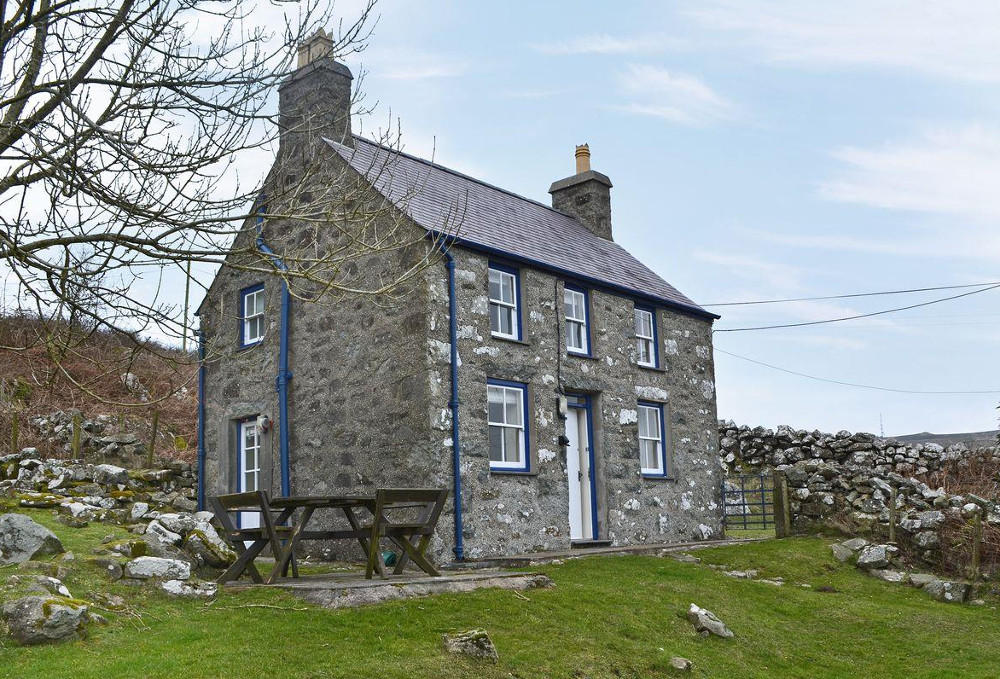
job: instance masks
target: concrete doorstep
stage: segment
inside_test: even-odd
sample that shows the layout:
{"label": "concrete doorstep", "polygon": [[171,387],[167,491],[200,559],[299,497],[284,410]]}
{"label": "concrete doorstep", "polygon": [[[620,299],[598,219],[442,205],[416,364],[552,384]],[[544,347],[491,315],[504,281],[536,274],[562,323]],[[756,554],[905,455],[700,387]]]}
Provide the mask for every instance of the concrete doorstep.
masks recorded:
{"label": "concrete doorstep", "polygon": [[409,574],[384,580],[377,578],[368,580],[357,573],[340,573],[306,576],[295,579],[281,579],[273,585],[256,585],[284,589],[309,602],[329,608],[347,608],[445,593],[463,593],[485,588],[492,588],[519,591],[550,587],[554,583],[544,574],[491,571],[478,571],[433,577],[425,575]]}

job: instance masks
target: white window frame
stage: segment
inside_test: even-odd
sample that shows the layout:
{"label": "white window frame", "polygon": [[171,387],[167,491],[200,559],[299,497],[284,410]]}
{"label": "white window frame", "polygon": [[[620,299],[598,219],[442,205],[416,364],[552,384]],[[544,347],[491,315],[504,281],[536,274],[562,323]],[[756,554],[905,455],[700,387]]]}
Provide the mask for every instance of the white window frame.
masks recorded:
{"label": "white window frame", "polygon": [[[660,404],[644,403],[638,403],[638,430],[640,471],[643,476],[665,477],[667,475],[665,445],[666,441],[665,430],[664,406]],[[642,442],[655,442],[655,451],[656,467],[648,467],[645,463]],[[652,435],[647,429],[646,433],[642,434],[643,424],[649,421],[647,415],[652,413],[656,428],[656,436]]]}
{"label": "white window frame", "polygon": [[[527,385],[497,381],[487,383],[487,413],[488,429],[500,428],[504,434],[509,429],[513,429],[518,432],[516,441],[518,448],[516,459],[509,459],[506,448],[507,440],[506,434],[501,436],[501,455],[504,459],[494,461],[490,455],[490,470],[515,471],[527,471],[529,467],[528,459],[528,428]],[[517,410],[521,420],[520,424],[507,422],[507,396],[514,393],[516,400]],[[493,420],[489,408],[491,398],[498,395],[503,406],[502,422]],[[487,444],[488,450],[490,437],[488,432]]]}
{"label": "white window frame", "polygon": [[[241,319],[242,327],[241,346],[245,347],[254,345],[264,340],[265,328],[264,316],[265,312],[265,290],[263,286],[244,291],[241,295]],[[250,336],[251,320],[260,319],[258,326],[259,334]],[[248,315],[248,306],[251,299],[253,300],[255,313]]]}
{"label": "white window frame", "polygon": [[[652,310],[641,308],[634,308],[634,327],[636,338],[637,360],[638,365],[646,367],[657,367],[656,326],[655,314]],[[642,314],[649,317],[649,335],[641,334],[640,327],[640,318]],[[648,350],[649,360],[645,362],[643,359],[644,347]]]}
{"label": "white window frame", "polygon": [[[564,307],[566,328],[565,333],[565,339],[568,353],[590,355],[590,345],[588,315],[588,297],[586,292],[570,287],[564,287]],[[570,343],[573,333],[570,328],[580,328],[580,336],[583,346],[575,346]],[[571,316],[568,308],[569,304],[568,299],[572,298],[578,298],[578,304],[573,302],[572,306],[579,306],[579,317]]]}
{"label": "white window frame", "polygon": [[[261,434],[256,418],[240,422],[240,451],[238,488],[240,492],[256,491],[260,489]],[[248,474],[253,476],[253,488],[249,487],[247,480]],[[252,435],[253,444],[248,446],[248,435]],[[249,464],[251,451],[253,455],[253,465]]]}
{"label": "white window frame", "polygon": [[[518,303],[519,298],[518,279],[517,274],[492,265],[489,268],[489,287],[492,287],[494,276],[498,276],[498,281],[501,288],[501,298],[494,298],[491,291],[488,291],[490,310],[491,336],[498,338],[520,340],[520,323]],[[508,312],[511,317],[511,333],[508,334],[492,327],[494,306],[499,307],[501,313]],[[511,298],[509,302],[502,299],[504,283],[509,281]]]}

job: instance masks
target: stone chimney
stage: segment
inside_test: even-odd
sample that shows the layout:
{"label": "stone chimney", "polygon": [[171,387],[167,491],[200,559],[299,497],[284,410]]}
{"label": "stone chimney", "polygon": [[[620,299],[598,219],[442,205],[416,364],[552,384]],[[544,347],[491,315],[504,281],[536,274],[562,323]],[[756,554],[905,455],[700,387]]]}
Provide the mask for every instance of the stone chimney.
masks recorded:
{"label": "stone chimney", "polygon": [[590,151],[588,143],[576,147],[575,155],[576,163],[576,174],[552,184],[549,191],[552,197],[553,208],[576,219],[601,238],[612,240],[611,211],[610,191],[612,184],[609,178],[603,174],[590,169]]}
{"label": "stone chimney", "polygon": [[279,88],[280,147],[286,153],[301,144],[309,145],[319,144],[321,136],[352,146],[350,111],[351,105],[353,76],[348,67],[334,60],[332,39],[322,28],[299,47],[297,68]]}

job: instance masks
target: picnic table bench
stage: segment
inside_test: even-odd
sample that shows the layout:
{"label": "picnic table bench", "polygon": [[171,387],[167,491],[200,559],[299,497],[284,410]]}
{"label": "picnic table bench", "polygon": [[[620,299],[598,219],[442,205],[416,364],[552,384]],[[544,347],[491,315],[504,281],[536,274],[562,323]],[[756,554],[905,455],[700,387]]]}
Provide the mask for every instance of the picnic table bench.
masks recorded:
{"label": "picnic table bench", "polygon": [[[439,572],[426,556],[426,551],[447,497],[448,490],[417,488],[384,488],[371,495],[295,496],[270,499],[264,490],[211,497],[210,503],[218,521],[237,552],[238,558],[218,579],[219,584],[237,579],[246,571],[255,583],[271,584],[291,568],[293,577],[299,577],[294,555],[297,546],[301,540],[356,540],[361,547],[366,563],[365,577],[370,580],[376,570],[383,579],[388,577],[385,564],[379,551],[379,543],[384,537],[401,550],[393,575],[400,575],[408,560],[431,576],[440,576]],[[310,530],[309,526],[316,510],[341,510],[349,528],[340,529]],[[275,563],[267,577],[262,577],[253,561],[268,547]],[[260,527],[241,527],[233,520],[232,513],[252,512],[260,515]]]}

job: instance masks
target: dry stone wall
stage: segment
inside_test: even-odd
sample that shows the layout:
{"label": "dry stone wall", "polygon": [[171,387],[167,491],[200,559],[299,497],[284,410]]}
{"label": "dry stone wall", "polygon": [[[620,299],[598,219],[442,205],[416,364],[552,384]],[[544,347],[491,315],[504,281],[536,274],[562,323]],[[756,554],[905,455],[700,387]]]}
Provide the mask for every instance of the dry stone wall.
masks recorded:
{"label": "dry stone wall", "polygon": [[719,426],[720,454],[724,468],[730,474],[764,471],[806,460],[814,460],[834,464],[844,464],[859,468],[869,468],[882,473],[893,472],[907,476],[917,476],[939,470],[944,462],[978,456],[1000,461],[1000,449],[971,450],[963,444],[956,444],[946,448],[933,443],[913,445],[867,433],[852,433],[844,430],[834,434],[797,429],[787,426],[780,426],[773,430],[762,427],[739,426],[730,421],[721,421]]}
{"label": "dry stone wall", "polygon": [[946,570],[995,570],[997,563],[984,563],[981,557],[985,534],[1000,530],[1000,498],[984,498],[973,495],[950,494],[942,488],[933,488],[919,477],[941,470],[947,462],[964,461],[1000,462],[1000,448],[971,449],[960,443],[947,448],[934,444],[909,444],[864,433],[839,432],[834,434],[780,427],[774,430],[720,421],[720,459],[726,474],[756,473],[775,474],[775,511],[779,535],[805,534],[832,529],[854,535],[873,537],[899,545],[905,558]]}

